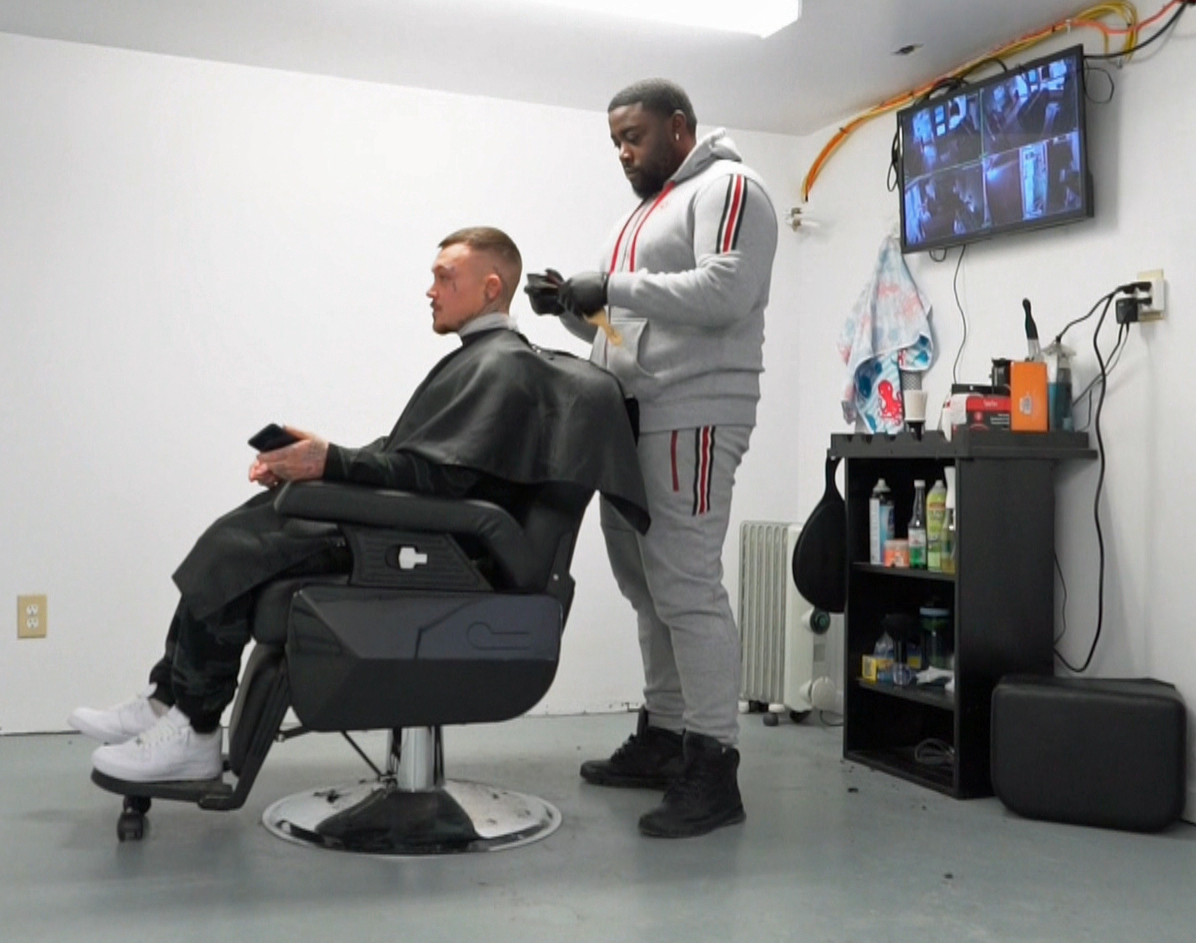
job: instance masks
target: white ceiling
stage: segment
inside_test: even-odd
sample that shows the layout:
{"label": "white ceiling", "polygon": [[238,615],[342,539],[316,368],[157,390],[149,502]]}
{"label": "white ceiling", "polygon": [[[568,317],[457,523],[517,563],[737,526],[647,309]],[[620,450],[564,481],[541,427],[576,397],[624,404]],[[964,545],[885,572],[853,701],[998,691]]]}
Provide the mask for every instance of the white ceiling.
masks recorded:
{"label": "white ceiling", "polygon": [[[804,0],[801,20],[767,39],[645,24],[606,16],[555,11],[533,0],[0,0],[0,31],[183,56],[600,111],[615,91],[637,79],[656,74],[674,79],[688,90],[702,124],[801,135],[812,133],[889,96],[929,80],[995,46],[1072,14],[1085,5],[1081,0]],[[911,42],[925,44],[915,56],[898,57],[892,51]]]}

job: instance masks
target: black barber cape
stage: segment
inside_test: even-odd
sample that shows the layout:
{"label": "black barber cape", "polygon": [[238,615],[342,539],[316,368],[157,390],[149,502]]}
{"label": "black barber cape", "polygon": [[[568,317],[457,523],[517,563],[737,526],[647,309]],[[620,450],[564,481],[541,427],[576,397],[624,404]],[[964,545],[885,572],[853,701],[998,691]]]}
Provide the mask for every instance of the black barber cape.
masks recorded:
{"label": "black barber cape", "polygon": [[[647,502],[633,435],[619,381],[601,369],[569,354],[535,348],[517,331],[500,329],[467,336],[461,347],[440,361],[416,390],[389,436],[365,448],[413,453],[434,464],[467,468],[520,486],[562,481],[600,491],[639,532],[648,527]],[[202,619],[242,594],[340,542],[339,530],[334,525],[282,517],[273,508],[273,493],[265,491],[213,523],[174,574],[174,580],[193,614]]]}

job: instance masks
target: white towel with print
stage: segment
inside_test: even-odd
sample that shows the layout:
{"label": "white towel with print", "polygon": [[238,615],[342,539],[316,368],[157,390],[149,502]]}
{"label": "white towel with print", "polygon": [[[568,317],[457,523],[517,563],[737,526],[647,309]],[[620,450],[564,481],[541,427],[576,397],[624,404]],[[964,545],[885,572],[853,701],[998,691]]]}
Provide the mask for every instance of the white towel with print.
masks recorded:
{"label": "white towel with print", "polygon": [[926,371],[932,363],[934,348],[929,319],[932,306],[912,278],[895,237],[891,233],[883,240],[873,273],[844,325],[838,344],[839,353],[847,367],[847,377],[842,397],[844,419],[851,424],[860,420],[869,432],[899,432],[904,422],[900,376],[901,371]]}

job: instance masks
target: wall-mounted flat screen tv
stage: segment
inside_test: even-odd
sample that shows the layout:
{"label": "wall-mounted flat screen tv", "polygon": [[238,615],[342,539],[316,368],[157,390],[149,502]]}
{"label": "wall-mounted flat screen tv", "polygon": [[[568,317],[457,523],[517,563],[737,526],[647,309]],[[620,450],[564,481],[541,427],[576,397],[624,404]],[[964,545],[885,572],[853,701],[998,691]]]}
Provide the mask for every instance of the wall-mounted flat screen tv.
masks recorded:
{"label": "wall-mounted flat screen tv", "polygon": [[1083,61],[1083,47],[1078,45],[899,111],[900,158],[898,162],[903,252],[941,248],[995,235],[1069,222],[1093,216],[1092,190],[1087,158]]}

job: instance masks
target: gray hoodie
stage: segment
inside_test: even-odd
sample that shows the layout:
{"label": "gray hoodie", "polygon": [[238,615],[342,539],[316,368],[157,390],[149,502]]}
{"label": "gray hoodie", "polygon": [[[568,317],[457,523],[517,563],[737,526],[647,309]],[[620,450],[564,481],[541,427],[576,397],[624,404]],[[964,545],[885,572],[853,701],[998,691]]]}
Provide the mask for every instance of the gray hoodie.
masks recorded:
{"label": "gray hoodie", "polygon": [[701,139],[659,194],[647,198],[615,227],[602,252],[601,270],[609,273],[608,300],[611,322],[622,336],[622,345],[615,346],[591,324],[569,315],[561,318],[572,333],[594,342],[590,360],[614,373],[640,404],[641,429],[647,433],[711,425],[754,425],[762,364],[763,322],[777,240],[777,222],[774,208],[759,176],[744,165],[732,141],[719,129]]}

